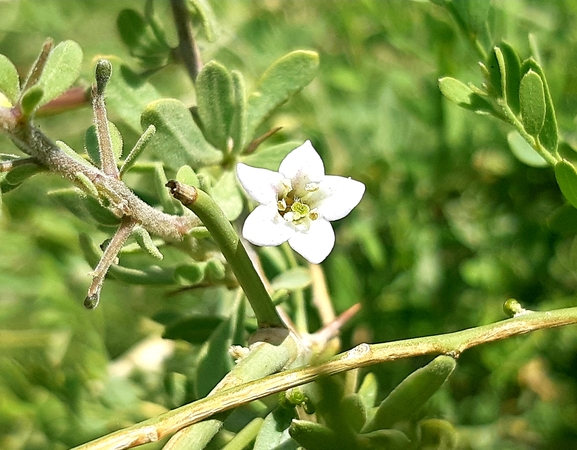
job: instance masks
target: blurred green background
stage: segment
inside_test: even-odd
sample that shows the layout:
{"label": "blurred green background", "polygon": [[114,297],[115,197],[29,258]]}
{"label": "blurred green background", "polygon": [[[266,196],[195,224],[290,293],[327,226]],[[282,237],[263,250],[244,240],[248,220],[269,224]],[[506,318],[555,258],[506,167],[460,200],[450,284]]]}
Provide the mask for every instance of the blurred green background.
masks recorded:
{"label": "blurred green background", "polygon": [[[344,349],[361,342],[381,342],[453,331],[503,319],[502,303],[512,296],[529,309],[549,309],[574,305],[577,282],[577,227],[556,227],[555,214],[568,214],[577,223],[575,211],[566,209],[551,169],[528,167],[514,158],[507,145],[508,128],[496,120],[461,110],[441,97],[436,80],[444,75],[481,84],[477,55],[444,9],[426,1],[388,0],[249,0],[212,1],[216,26],[216,42],[199,41],[204,61],[216,60],[243,73],[250,88],[272,61],[297,48],[318,51],[321,63],[319,77],[268,120],[266,126],[284,126],[274,141],[311,139],[325,161],[327,172],[354,177],[368,186],[363,202],[347,219],[336,223],[337,246],[323,265],[337,312],[361,301],[362,311],[343,333]],[[110,280],[104,284],[102,306],[91,312],[82,307],[90,272],[78,245],[78,233],[87,232],[98,242],[110,236],[81,221],[50,199],[46,192],[69,184],[55,176],[39,175],[3,197],[0,227],[0,447],[8,449],[59,449],[78,444],[191,399],[189,374],[196,363],[195,347],[178,341],[165,364],[138,369],[126,377],[117,363],[133,345],[162,333],[162,326],[150,318],[163,311],[225,315],[226,289],[216,297],[197,292],[169,296],[166,288],[128,285]],[[576,328],[542,331],[470,350],[461,356],[456,371],[422,415],[445,418],[456,424],[462,449],[577,448],[577,332]],[[79,85],[89,86],[96,55],[116,55],[138,71],[138,63],[120,42],[115,19],[123,8],[142,10],[144,1],[42,0],[0,1],[0,49],[25,76],[46,37],[79,41],[86,55]],[[561,137],[570,143],[576,140],[577,2],[567,1],[493,0],[489,21],[494,43],[505,39],[525,58],[530,56],[529,35],[536,41],[557,111]],[[90,107],[38,120],[48,135],[81,150],[84,132],[91,123]],[[151,77],[160,93],[194,104],[192,86],[180,67],[171,65]],[[375,366],[383,396],[428,358],[420,358]],[[156,1],[157,15],[170,27],[168,3]],[[129,149],[139,136],[119,123]],[[12,143],[0,136],[1,153],[18,153]]]}

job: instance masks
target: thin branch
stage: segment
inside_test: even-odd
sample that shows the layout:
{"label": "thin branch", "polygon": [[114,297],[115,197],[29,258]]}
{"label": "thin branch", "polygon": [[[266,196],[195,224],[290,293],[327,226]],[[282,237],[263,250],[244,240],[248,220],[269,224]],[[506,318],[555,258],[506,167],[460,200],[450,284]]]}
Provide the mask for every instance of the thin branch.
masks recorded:
{"label": "thin branch", "polygon": [[186,69],[192,81],[194,82],[203,66],[198,46],[194,37],[190,19],[190,14],[185,5],[185,0],[170,0],[174,22],[176,27],[178,38],[178,54]]}
{"label": "thin branch", "polygon": [[98,264],[93,272],[93,279],[88,291],[87,296],[84,302],[84,306],[88,309],[94,309],[99,303],[101,290],[104,279],[110,267],[115,261],[122,247],[134,229],[137,223],[134,219],[129,216],[124,216],[119,227],[105,249],[103,254]]}
{"label": "thin branch", "polygon": [[325,362],[283,372],[229,389],[223,392],[181,407],[75,448],[78,450],[121,450],[156,441],[174,433],[180,429],[241,405],[321,378],[357,368],[394,360],[430,354],[446,354],[457,357],[466,349],[482,344],[497,341],[541,329],[553,328],[577,323],[577,307],[544,312],[530,312],[496,323],[446,334],[372,345],[362,344]]}
{"label": "thin branch", "polygon": [[193,216],[174,216],[159,211],[146,203],[137,196],[122,181],[103,172],[87,163],[85,164],[67,155],[37,128],[27,123],[16,123],[9,131],[15,143],[22,151],[35,158],[50,170],[78,184],[78,174],[82,174],[87,179],[94,184],[99,194],[110,202],[112,207],[122,214],[131,216],[149,232],[165,239],[181,239],[195,226],[199,225],[199,219]]}

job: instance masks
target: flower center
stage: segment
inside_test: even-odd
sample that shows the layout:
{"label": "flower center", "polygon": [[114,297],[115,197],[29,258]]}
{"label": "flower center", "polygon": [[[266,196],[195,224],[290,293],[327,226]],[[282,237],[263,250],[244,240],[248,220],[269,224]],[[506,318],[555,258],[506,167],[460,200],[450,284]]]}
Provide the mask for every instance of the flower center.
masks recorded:
{"label": "flower center", "polygon": [[308,221],[318,219],[319,215],[315,208],[311,208],[310,202],[312,194],[318,190],[318,184],[314,183],[310,183],[306,185],[302,196],[298,196],[289,180],[286,180],[288,189],[285,193],[279,192],[277,203],[277,208],[280,215],[287,221],[296,226],[301,225],[305,225],[308,229]]}

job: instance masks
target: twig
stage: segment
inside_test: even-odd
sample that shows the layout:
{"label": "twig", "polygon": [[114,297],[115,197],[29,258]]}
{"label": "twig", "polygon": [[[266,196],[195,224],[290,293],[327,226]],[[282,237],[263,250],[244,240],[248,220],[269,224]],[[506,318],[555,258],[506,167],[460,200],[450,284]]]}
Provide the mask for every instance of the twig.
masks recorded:
{"label": "twig", "polygon": [[190,19],[190,14],[186,7],[184,0],[170,0],[174,22],[176,27],[178,38],[178,54],[186,69],[192,81],[195,81],[202,67],[202,62],[199,49],[193,34]]}
{"label": "twig", "polygon": [[482,344],[504,339],[537,330],[577,324],[577,307],[544,312],[533,312],[495,323],[448,334],[425,337],[373,345],[363,344],[321,363],[283,372],[229,389],[223,392],[181,407],[75,448],[78,450],[121,450],[156,441],[174,433],[182,428],[206,419],[216,414],[264,397],[328,376],[357,368],[394,360],[430,354],[447,354],[457,357],[466,349]]}

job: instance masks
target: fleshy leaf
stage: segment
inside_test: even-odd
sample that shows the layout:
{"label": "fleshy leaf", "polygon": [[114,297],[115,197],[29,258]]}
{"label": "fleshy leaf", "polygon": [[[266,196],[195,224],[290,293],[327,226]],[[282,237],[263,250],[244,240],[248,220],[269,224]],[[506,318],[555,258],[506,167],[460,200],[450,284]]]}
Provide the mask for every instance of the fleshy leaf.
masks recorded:
{"label": "fleshy leaf", "polygon": [[482,114],[492,113],[493,109],[489,103],[479,95],[475,93],[472,89],[460,81],[450,77],[445,77],[440,79],[439,80],[439,87],[443,95],[449,100],[461,107]]}
{"label": "fleshy leaf", "polygon": [[411,418],[428,399],[443,385],[454,369],[456,365],[455,359],[449,356],[443,355],[437,357],[430,363],[412,373],[399,384],[383,401],[379,406],[372,420],[366,426],[364,430],[366,432],[386,428],[391,428],[394,423]]}
{"label": "fleshy leaf", "polygon": [[37,108],[47,103],[57,97],[69,88],[77,78],[80,72],[83,56],[82,49],[78,43],[69,40],[60,43],[50,53],[41,76],[36,86],[40,87],[43,91],[43,96],[37,106]]}
{"label": "fleshy leaf", "polygon": [[163,208],[164,212],[171,214],[182,214],[182,204],[173,198],[165,187],[168,180],[163,167],[161,163],[156,163],[154,169],[153,177],[157,195]]}
{"label": "fleshy leaf", "polygon": [[278,171],[281,161],[293,150],[302,143],[295,141],[290,141],[281,144],[258,150],[250,155],[244,156],[240,159],[240,161],[250,166],[269,169],[270,170]]}
{"label": "fleshy leaf", "polygon": [[198,76],[196,82],[196,87],[198,110],[207,140],[216,147],[224,151],[227,146],[227,141],[230,136],[231,126],[235,111],[234,104],[232,79],[226,68],[215,61],[211,61],[203,67]]}
{"label": "fleshy leaf", "polygon": [[562,160],[555,165],[555,176],[561,191],[565,197],[573,207],[577,208],[577,172],[574,166],[565,160]]}
{"label": "fleshy leaf", "polygon": [[276,108],[285,102],[292,96],[310,83],[317,73],[319,62],[318,53],[300,50],[288,54],[276,61],[268,68],[259,81],[256,92],[252,93],[248,99],[247,112],[247,130],[246,139],[251,140],[257,128],[272,112]]}
{"label": "fleshy leaf", "polygon": [[214,330],[209,339],[202,348],[195,381],[195,391],[197,398],[205,397],[230,370],[233,363],[228,351],[232,343],[232,336],[234,333],[234,319],[236,307],[231,316]]}
{"label": "fleshy leaf", "polygon": [[514,49],[508,44],[503,42],[499,45],[500,57],[505,68],[505,76],[503,88],[505,93],[507,103],[511,109],[516,115],[520,109],[519,89],[521,76],[520,73],[520,61],[518,56]]}
{"label": "fleshy leaf", "polygon": [[[90,159],[97,167],[101,167],[100,156],[96,127],[92,124],[87,130],[85,134],[85,149]],[[113,153],[117,161],[121,158],[123,147],[123,139],[121,134],[117,127],[110,121],[108,123],[108,127],[111,139]]]}
{"label": "fleshy leaf", "polygon": [[17,102],[20,90],[19,77],[16,67],[13,64],[6,56],[0,54],[0,92],[4,94],[13,105]]}
{"label": "fleshy leaf", "polygon": [[519,91],[521,116],[525,130],[532,136],[538,135],[542,128],[544,123],[546,110],[545,96],[543,83],[540,77],[537,73],[530,69],[522,78]]}
{"label": "fleshy leaf", "polygon": [[520,134],[516,131],[510,131],[507,136],[508,143],[514,156],[518,158],[522,162],[533,167],[546,167],[548,164],[546,160],[542,158]]}
{"label": "fleshy leaf", "polygon": [[33,86],[24,93],[20,101],[22,111],[25,116],[29,116],[33,114],[35,110],[39,108],[41,102],[44,94],[42,87],[38,86]]}
{"label": "fleshy leaf", "polygon": [[349,424],[354,431],[358,433],[364,425],[367,417],[367,413],[366,408],[361,397],[358,393],[352,393],[347,395],[346,395],[341,399],[340,408],[342,412],[344,420]]}
{"label": "fleshy leaf", "polygon": [[214,199],[226,215],[227,219],[231,221],[235,220],[240,214],[243,208],[243,204],[242,197],[238,188],[236,180],[235,172],[229,171],[223,173],[223,174],[213,187],[212,195]]}
{"label": "fleshy leaf", "polygon": [[176,99],[162,99],[151,103],[147,106],[141,117],[142,128],[154,125],[157,131],[150,144],[159,158],[169,167],[177,169],[186,164],[190,165],[193,169],[217,163],[222,159],[222,154],[212,147],[204,138],[186,106]]}
{"label": "fleshy leaf", "polygon": [[289,428],[289,433],[294,440],[304,448],[317,449],[319,450],[343,448],[343,443],[339,436],[331,429],[324,425],[310,421],[294,419]]}
{"label": "fleshy leaf", "polygon": [[176,174],[175,179],[180,182],[185,184],[199,188],[200,187],[200,183],[199,179],[197,175],[191,167],[187,165],[183,165]]}
{"label": "fleshy leaf", "polygon": [[198,263],[179,265],[175,270],[175,279],[178,283],[183,284],[189,284],[193,285],[199,283],[204,279],[206,263],[204,262],[198,262]]}
{"label": "fleshy leaf", "polygon": [[420,447],[430,449],[442,449],[451,450],[457,448],[458,434],[453,425],[449,421],[440,419],[428,419],[422,421],[419,423],[420,433]]}
{"label": "fleshy leaf", "polygon": [[146,67],[156,67],[166,62],[169,53],[169,49],[162,40],[158,39],[150,25],[139,12],[131,9],[125,9],[120,12],[117,21],[117,26],[121,39],[130,50],[131,55],[139,58],[142,65]]}
{"label": "fleshy leaf", "polygon": [[554,105],[550,93],[544,72],[538,63],[533,59],[531,58],[524,61],[521,67],[521,72],[523,75],[527,73],[531,70],[539,76],[543,84],[546,106],[546,110],[544,122],[538,137],[540,142],[549,152],[553,154],[557,152],[558,138],[558,131]]}
{"label": "fleshy leaf", "polygon": [[113,63],[113,74],[107,86],[106,93],[106,100],[109,110],[113,111],[117,114],[138,134],[142,133],[142,128],[146,129],[146,126],[141,128],[141,113],[149,103],[162,97],[152,84],[150,84],[146,78],[134,72],[129,68],[116,58],[108,58],[109,61]]}
{"label": "fleshy leaf", "polygon": [[277,407],[265,417],[264,421],[256,439],[253,450],[267,450],[271,449],[296,450],[299,446],[290,436],[288,429],[294,416],[293,410]]}
{"label": "fleshy leaf", "polygon": [[187,2],[187,6],[192,6],[200,18],[204,32],[206,36],[207,41],[214,42],[215,38],[214,33],[214,25],[213,25],[216,21],[213,11],[208,1],[204,0],[190,0]]}
{"label": "fleshy leaf", "polygon": [[301,267],[296,267],[282,273],[273,279],[271,285],[276,290],[283,289],[290,290],[303,289],[309,286],[312,281],[310,272],[308,269]]}
{"label": "fleshy leaf", "polygon": [[[119,280],[129,284],[152,285],[170,285],[174,283],[173,278],[174,274],[172,269],[162,268],[155,266],[151,266],[145,269],[138,269],[125,267],[113,264],[109,269],[108,274]],[[94,243],[88,234],[81,233],[79,237],[80,239],[80,246],[85,258],[91,267],[96,267],[101,256],[102,252]]]}
{"label": "fleshy leaf", "polygon": [[147,252],[153,257],[162,261],[163,255],[153,241],[150,235],[147,230],[141,227],[135,227],[133,233],[136,241],[141,248]]}

